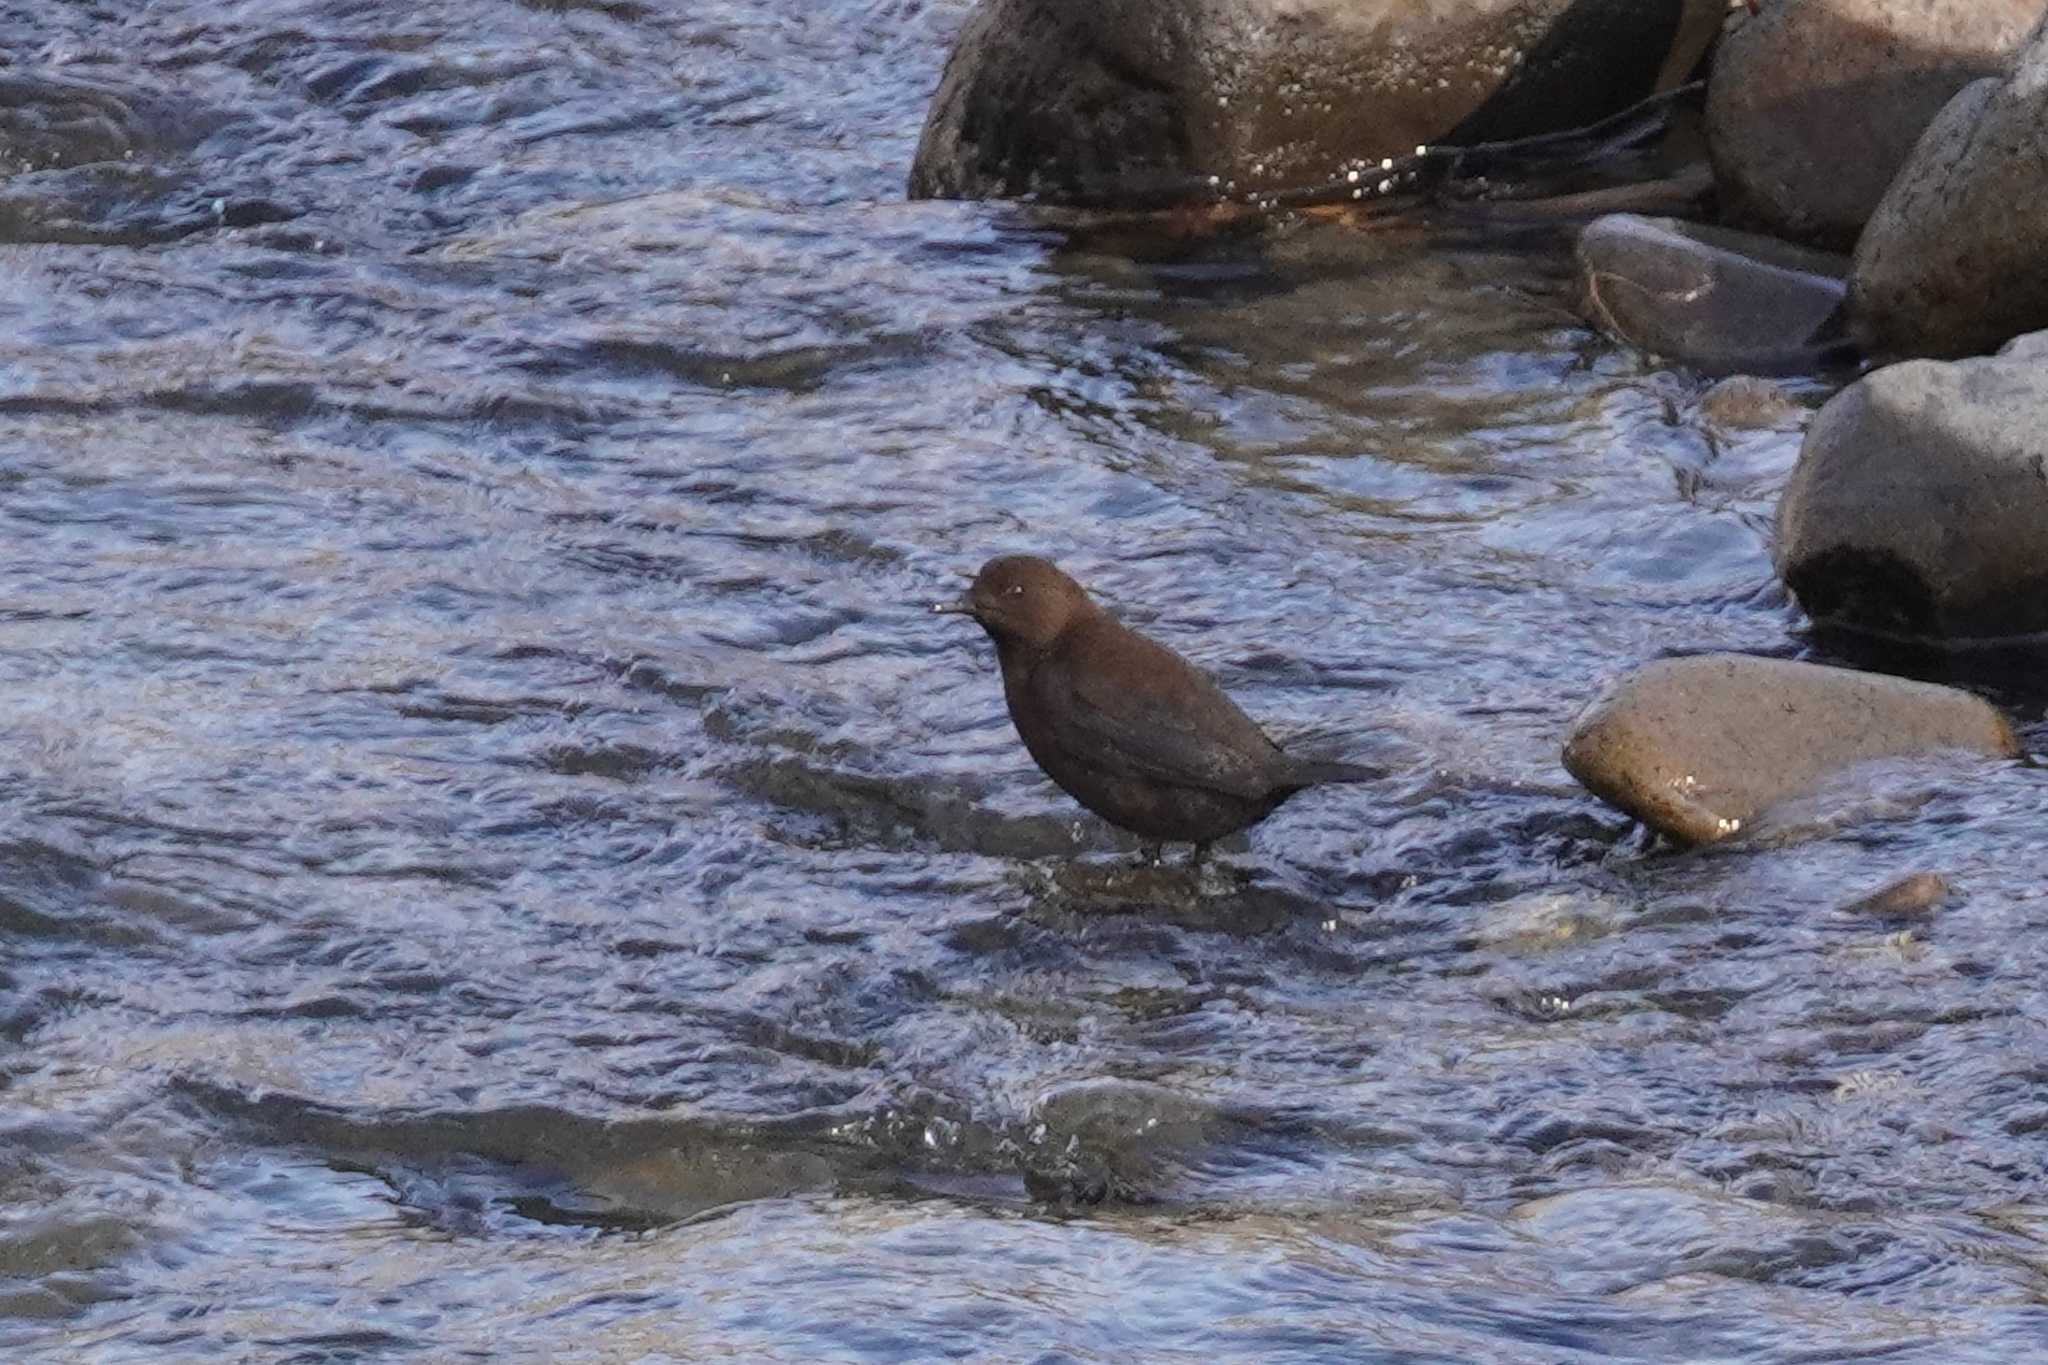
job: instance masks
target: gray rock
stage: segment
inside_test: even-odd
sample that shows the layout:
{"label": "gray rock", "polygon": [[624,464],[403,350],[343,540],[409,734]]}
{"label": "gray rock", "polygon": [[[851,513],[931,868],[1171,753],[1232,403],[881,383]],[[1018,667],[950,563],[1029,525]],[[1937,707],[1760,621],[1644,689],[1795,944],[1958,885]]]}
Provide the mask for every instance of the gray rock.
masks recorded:
{"label": "gray rock", "polygon": [[1815,622],[1885,637],[1941,641],[1984,640],[2048,632],[2048,363],[2020,357],[1900,363],[1874,372],[1832,398],[1814,419],[1778,509],[1775,556],[1779,573]]}
{"label": "gray rock", "polygon": [[960,33],[929,112],[908,185],[912,197],[971,197],[1038,194],[1050,199],[1186,197],[1211,178],[1246,192],[1319,182],[1442,142],[1468,145],[1584,126],[1680,79],[1711,38],[1725,0],[983,0]]}
{"label": "gray rock", "polygon": [[1972,80],[1999,73],[2043,13],[2038,0],[1783,0],[1733,28],[1717,51],[1709,83],[1706,128],[1710,152],[1729,207],[1774,232],[1847,249],[1923,132],[1948,99]]}
{"label": "gray rock", "polygon": [[1869,760],[1950,749],[2010,758],[2020,751],[2006,719],[1981,699],[1956,689],[1812,664],[1736,655],[1710,655],[1655,662],[1627,677],[1579,717],[1563,751],[1565,767],[1593,793],[1677,841],[1696,845],[1733,837],[1774,804],[1810,791],[1831,773]]}
{"label": "gray rock", "polygon": [[2044,21],[2018,57],[2009,79],[1976,81],[1952,99],[1925,133],[1874,213],[1855,249],[1850,306],[1853,329],[1868,349],[1877,354],[1956,356],[1985,353],[2019,333],[2048,326],[2048,170],[2048,21]]}
{"label": "gray rock", "polygon": [[2023,334],[2014,338],[1999,349],[1998,356],[2006,358],[2023,358],[2039,360],[2048,359],[2048,330]]}
{"label": "gray rock", "polygon": [[1815,368],[1843,351],[1837,317],[1845,296],[1845,259],[1796,247],[1771,238],[1676,220],[1617,214],[1597,219],[1580,232],[1576,252],[1581,299],[1587,316],[1607,333],[1638,348],[1715,373],[1795,373]]}

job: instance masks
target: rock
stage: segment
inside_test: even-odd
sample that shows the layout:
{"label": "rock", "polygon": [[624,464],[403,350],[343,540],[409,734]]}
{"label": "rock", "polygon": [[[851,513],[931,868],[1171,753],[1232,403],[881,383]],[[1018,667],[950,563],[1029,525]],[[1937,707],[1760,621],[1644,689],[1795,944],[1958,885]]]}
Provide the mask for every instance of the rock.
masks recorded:
{"label": "rock", "polygon": [[0,77],[0,169],[26,171],[118,159],[132,152],[142,136],[130,107],[116,95],[74,83],[13,74]]}
{"label": "rock", "polygon": [[1709,81],[1706,126],[1709,147],[1728,207],[1775,233],[1847,249],[1925,129],[1946,102],[1972,80],[1999,73],[2043,12],[2038,0],[1785,0],[1734,27],[1717,51]]}
{"label": "rock", "polygon": [[1832,398],[1814,418],[1779,505],[1774,553],[1779,574],[1815,622],[1893,639],[1951,642],[1994,639],[2048,632],[2048,367],[2038,359],[2001,357],[1952,362],[1914,361],[1879,369]]}
{"label": "rock", "polygon": [[1095,1204],[1107,1199],[1125,1202],[1155,1197],[1158,1185],[1170,1179],[1175,1166],[1214,1140],[1227,1122],[1215,1108],[1160,1086],[1104,1078],[1070,1084],[1041,1097],[1020,1154],[1026,1190],[1037,1200],[1069,1204]]}
{"label": "rock", "polygon": [[193,144],[228,120],[224,114],[195,106],[191,108],[148,90],[104,88],[71,78],[10,70],[0,73],[0,174],[66,168],[100,162],[117,162],[145,152],[177,149]]}
{"label": "rock", "polygon": [[1857,245],[1851,279],[1850,317],[1855,334],[1875,354],[1958,356],[1989,352],[2018,333],[2048,326],[2048,273],[2040,265],[2048,255],[2048,19],[2043,21],[2016,60],[2009,79],[1976,81],[1953,98],[1927,130],[1878,206]]}
{"label": "rock", "polygon": [[1596,219],[1579,234],[1576,257],[1583,308],[1595,325],[1623,342],[1712,373],[1791,373],[1811,370],[1843,356],[1838,316],[1845,294],[1846,260],[1760,236],[1675,220],[1618,214]]}
{"label": "rock", "polygon": [[1049,200],[1188,198],[1207,192],[1208,180],[1249,192],[1320,182],[1443,142],[1469,145],[1585,126],[1681,79],[1713,36],[1723,0],[1186,0],[983,0],[961,31],[929,111],[908,185],[912,198],[1041,195]]}
{"label": "rock", "polygon": [[2048,330],[2023,334],[2014,338],[2000,348],[1998,355],[2005,358],[2048,359]]}
{"label": "rock", "polygon": [[1709,655],[1655,662],[1625,678],[1579,717],[1564,748],[1564,765],[1588,790],[1674,839],[1692,845],[1730,838],[1779,801],[1808,792],[1830,773],[1871,759],[1953,749],[2010,758],[2020,752],[2013,730],[1988,703],[1957,689],[1812,664],[1736,655]]}
{"label": "rock", "polygon": [[1938,907],[1951,893],[1951,885],[1939,873],[1919,872],[1903,877],[1874,892],[1840,906],[1843,912],[1886,918],[1902,918],[1926,915]]}
{"label": "rock", "polygon": [[1753,375],[1741,374],[1719,380],[1703,393],[1699,401],[1699,413],[1706,425],[1717,430],[1796,430],[1807,418],[1809,410],[1773,381]]}

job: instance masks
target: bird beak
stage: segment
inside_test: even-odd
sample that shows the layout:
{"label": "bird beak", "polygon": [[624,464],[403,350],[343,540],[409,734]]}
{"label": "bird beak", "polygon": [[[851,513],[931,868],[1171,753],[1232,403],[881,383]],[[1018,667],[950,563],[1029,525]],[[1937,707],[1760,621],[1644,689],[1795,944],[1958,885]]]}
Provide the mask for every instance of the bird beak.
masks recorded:
{"label": "bird beak", "polygon": [[975,615],[975,609],[971,595],[963,594],[962,596],[951,601],[933,603],[930,608],[931,612],[937,614],[956,614]]}

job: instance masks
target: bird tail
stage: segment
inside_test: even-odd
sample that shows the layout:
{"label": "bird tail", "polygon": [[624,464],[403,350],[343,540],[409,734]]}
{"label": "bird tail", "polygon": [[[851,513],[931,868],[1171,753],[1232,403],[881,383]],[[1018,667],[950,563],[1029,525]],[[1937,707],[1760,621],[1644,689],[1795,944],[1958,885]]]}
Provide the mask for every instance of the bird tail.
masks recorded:
{"label": "bird tail", "polygon": [[1298,759],[1293,762],[1292,779],[1304,786],[1334,783],[1365,783],[1379,780],[1387,775],[1387,770],[1379,767],[1332,760]]}

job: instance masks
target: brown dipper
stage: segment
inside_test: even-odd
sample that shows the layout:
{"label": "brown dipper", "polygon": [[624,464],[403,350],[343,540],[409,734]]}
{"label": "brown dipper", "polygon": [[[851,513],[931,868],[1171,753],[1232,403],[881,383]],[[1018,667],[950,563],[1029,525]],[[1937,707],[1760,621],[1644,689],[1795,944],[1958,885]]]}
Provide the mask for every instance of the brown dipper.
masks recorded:
{"label": "brown dipper", "polygon": [[1007,555],[987,562],[964,597],[931,610],[971,615],[995,642],[1011,717],[1030,754],[1053,781],[1086,808],[1152,842],[1192,842],[1198,860],[1210,842],[1258,822],[1295,793],[1318,783],[1372,781],[1381,773],[1351,764],[1293,758],[1280,749],[1207,675],[1169,649],[1122,625],[1093,601],[1079,584],[1043,558]]}

